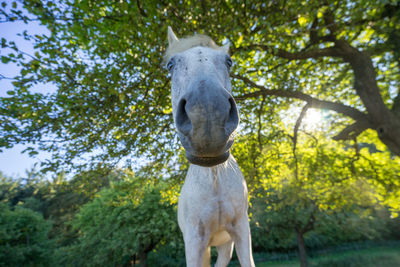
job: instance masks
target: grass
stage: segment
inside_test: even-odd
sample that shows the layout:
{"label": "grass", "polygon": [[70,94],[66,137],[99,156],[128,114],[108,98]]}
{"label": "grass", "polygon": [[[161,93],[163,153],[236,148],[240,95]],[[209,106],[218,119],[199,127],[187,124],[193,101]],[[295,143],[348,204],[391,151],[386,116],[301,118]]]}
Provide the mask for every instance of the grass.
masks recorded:
{"label": "grass", "polygon": [[267,266],[268,267],[298,267],[299,265],[300,264],[296,261],[282,261],[284,262],[264,263],[256,263],[256,266],[259,267]]}
{"label": "grass", "polygon": [[[393,267],[400,266],[400,246],[396,246],[392,247],[380,247],[370,248],[340,252],[333,252],[320,255],[309,259],[310,266],[315,267],[340,267],[344,266],[349,267],[377,267],[375,266],[384,267]],[[256,263],[257,267],[297,267],[301,264],[296,260],[288,260],[286,261],[264,262]]]}

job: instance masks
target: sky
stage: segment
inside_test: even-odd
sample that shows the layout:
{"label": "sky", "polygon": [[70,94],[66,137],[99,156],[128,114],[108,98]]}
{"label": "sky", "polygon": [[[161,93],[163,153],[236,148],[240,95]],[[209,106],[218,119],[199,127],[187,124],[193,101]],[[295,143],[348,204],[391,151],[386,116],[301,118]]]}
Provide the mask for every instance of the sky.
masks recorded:
{"label": "sky", "polygon": [[[28,154],[24,154],[20,153],[27,147],[22,145],[18,145],[10,149],[1,149],[4,151],[0,153],[0,171],[7,176],[17,177],[25,175],[25,170],[30,170],[34,165],[34,164],[44,160],[50,158],[49,154],[42,152],[40,153],[34,158],[29,157]],[[42,34],[48,32],[46,28],[35,21],[27,24],[20,21],[15,22],[10,22],[0,23],[0,39],[3,38],[10,41],[15,41],[18,47],[22,50],[28,53],[33,53],[33,45],[19,36],[17,34],[27,30],[29,34]],[[13,77],[19,73],[19,67],[12,63],[4,64],[0,62],[0,74],[6,77]],[[6,92],[13,89],[12,80],[6,79],[0,79],[0,97],[7,96]],[[38,91],[48,91],[48,86],[39,85],[37,88]],[[0,48],[0,55],[6,55],[9,51],[3,48]],[[5,20],[0,17],[0,21]]]}

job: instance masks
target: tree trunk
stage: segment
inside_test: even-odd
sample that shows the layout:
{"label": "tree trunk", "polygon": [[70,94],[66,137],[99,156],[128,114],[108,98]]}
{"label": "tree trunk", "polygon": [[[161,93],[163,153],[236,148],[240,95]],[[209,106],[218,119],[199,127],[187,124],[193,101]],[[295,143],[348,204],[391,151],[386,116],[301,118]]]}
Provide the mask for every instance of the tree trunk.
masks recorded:
{"label": "tree trunk", "polygon": [[350,63],[354,72],[354,87],[358,95],[366,108],[371,126],[376,130],[381,141],[396,155],[400,156],[400,117],[397,116],[399,101],[395,102],[391,111],[386,105],[383,100],[377,83],[376,74],[371,58],[368,53],[359,51],[355,48],[345,41],[339,40],[341,41],[336,41],[336,44],[343,54],[341,58]]}
{"label": "tree trunk", "polygon": [[133,254],[131,257],[130,266],[132,267],[136,266],[136,254]]}
{"label": "tree trunk", "polygon": [[300,261],[300,266],[303,267],[307,267],[308,265],[306,250],[306,249],[304,241],[304,233],[296,229],[295,229],[298,246],[298,249]]}
{"label": "tree trunk", "polygon": [[145,267],[149,266],[147,264],[147,253],[145,252],[143,252],[139,254],[140,265],[141,267]]}
{"label": "tree trunk", "polygon": [[146,267],[148,266],[147,261],[147,255],[155,248],[156,244],[151,242],[148,246],[145,247],[141,245],[139,251],[139,255],[140,266],[142,267]]}

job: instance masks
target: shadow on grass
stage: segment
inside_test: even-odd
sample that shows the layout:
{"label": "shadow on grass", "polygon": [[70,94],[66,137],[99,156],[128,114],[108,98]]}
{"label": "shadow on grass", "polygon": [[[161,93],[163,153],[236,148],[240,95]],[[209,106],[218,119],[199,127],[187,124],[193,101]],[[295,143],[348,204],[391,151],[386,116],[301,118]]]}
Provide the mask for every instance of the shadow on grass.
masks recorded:
{"label": "shadow on grass", "polygon": [[336,254],[328,255],[325,257],[319,257],[310,261],[312,262],[311,266],[316,267],[340,267],[344,266],[353,267],[373,267],[377,266],[382,267],[389,267],[400,266],[400,247],[391,248],[389,247],[385,248],[381,247],[374,249],[365,249],[358,251],[351,251],[340,254]]}
{"label": "shadow on grass", "polygon": [[[391,267],[400,266],[400,245],[392,246],[381,246],[341,251],[321,253],[309,258],[309,266],[312,267],[374,267]],[[298,267],[300,265],[297,259],[289,259],[291,260],[275,261],[268,260],[255,262],[257,267]],[[240,266],[234,263],[234,264],[228,266]]]}

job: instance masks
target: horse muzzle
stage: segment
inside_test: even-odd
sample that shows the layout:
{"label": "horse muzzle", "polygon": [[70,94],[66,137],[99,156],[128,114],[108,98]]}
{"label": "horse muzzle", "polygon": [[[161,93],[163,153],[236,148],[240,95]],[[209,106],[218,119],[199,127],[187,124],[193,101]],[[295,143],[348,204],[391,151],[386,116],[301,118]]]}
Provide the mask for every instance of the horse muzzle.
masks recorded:
{"label": "horse muzzle", "polygon": [[216,82],[208,80],[201,80],[193,86],[190,91],[179,100],[178,107],[175,118],[175,122],[181,142],[185,149],[187,159],[194,164],[208,167],[220,164],[227,160],[230,154],[229,150],[234,142],[233,134],[239,123],[238,111],[234,100],[230,93]]}

